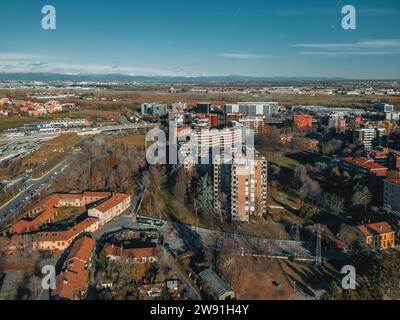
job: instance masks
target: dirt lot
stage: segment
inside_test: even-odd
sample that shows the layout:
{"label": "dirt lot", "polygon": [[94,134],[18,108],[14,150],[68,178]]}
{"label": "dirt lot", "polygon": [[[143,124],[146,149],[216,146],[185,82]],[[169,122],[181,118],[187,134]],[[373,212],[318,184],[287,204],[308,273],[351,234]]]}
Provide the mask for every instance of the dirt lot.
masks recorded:
{"label": "dirt lot", "polygon": [[[158,92],[154,90],[144,91],[124,91],[108,90],[98,95],[98,97],[112,97],[118,99],[118,102],[111,102],[95,101],[99,106],[103,105],[119,105],[122,103],[128,106],[138,106],[142,103],[148,102],[152,102],[169,104],[179,101],[186,102],[190,106],[194,106],[200,101],[207,101],[217,105],[223,105],[226,103],[235,103],[239,101],[278,101],[282,105],[286,106],[301,105],[325,105],[329,107],[336,107],[341,106],[345,107],[364,106],[370,106],[374,103],[382,100],[392,104],[400,101],[399,97],[377,96],[372,96],[324,95],[315,95],[277,94],[267,94],[256,97],[238,93],[187,93],[167,94],[164,92]],[[78,104],[84,106],[93,104],[93,101],[78,100]]]}
{"label": "dirt lot", "polygon": [[[312,264],[301,264],[285,260],[261,259],[257,260],[253,258],[244,257],[240,257],[241,261],[238,261],[238,265],[243,267],[246,271],[241,272],[240,279],[232,285],[239,299],[272,300],[284,300],[288,299],[301,288],[303,291],[308,292],[307,287],[326,281],[330,279],[330,273],[326,270],[319,271]],[[278,289],[275,284],[277,282],[282,286]]]}
{"label": "dirt lot", "polygon": [[126,136],[117,137],[113,138],[113,141],[117,142],[126,143],[140,147],[144,147],[145,145],[145,136],[142,134],[130,134]]}

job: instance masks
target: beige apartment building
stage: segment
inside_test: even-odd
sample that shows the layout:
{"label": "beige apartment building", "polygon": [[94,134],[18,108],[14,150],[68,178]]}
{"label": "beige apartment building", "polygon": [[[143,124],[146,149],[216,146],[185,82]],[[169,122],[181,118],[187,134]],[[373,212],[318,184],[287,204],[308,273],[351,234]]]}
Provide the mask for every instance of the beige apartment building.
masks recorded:
{"label": "beige apartment building", "polygon": [[265,158],[257,157],[253,160],[244,158],[236,159],[231,163],[227,163],[220,159],[214,162],[212,175],[213,179],[214,205],[218,206],[218,199],[221,193],[225,193],[229,199],[228,204],[231,221],[248,222],[251,216],[262,216],[266,213],[267,191],[267,162]]}
{"label": "beige apartment building", "polygon": [[260,157],[253,160],[246,160],[242,163],[232,165],[231,196],[231,211],[232,221],[248,222],[251,216],[263,216],[266,212],[267,190],[267,161],[263,158]]}

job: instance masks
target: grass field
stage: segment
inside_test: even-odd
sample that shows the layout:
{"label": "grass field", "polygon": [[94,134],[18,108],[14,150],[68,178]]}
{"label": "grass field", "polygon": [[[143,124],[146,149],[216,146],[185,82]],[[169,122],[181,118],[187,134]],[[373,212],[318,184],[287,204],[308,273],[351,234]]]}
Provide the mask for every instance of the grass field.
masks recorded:
{"label": "grass field", "polygon": [[65,220],[69,218],[76,217],[86,212],[86,208],[84,207],[62,207],[57,210],[57,216],[52,222],[54,223],[59,222]]}
{"label": "grass field", "polygon": [[23,159],[23,166],[26,168],[30,168],[34,169],[33,177],[40,177],[66,158],[69,154],[67,148],[77,143],[80,139],[77,134],[72,133],[70,134],[64,134],[53,139],[45,142],[40,148],[30,155],[24,158]]}
{"label": "grass field", "polygon": [[129,91],[107,90],[102,92],[97,96],[104,97],[111,96],[117,98],[119,103],[123,102],[130,106],[152,101],[159,103],[165,103],[170,104],[177,101],[187,102],[189,106],[194,106],[200,101],[207,101],[217,105],[222,105],[226,103],[231,103],[243,101],[251,101],[255,102],[274,101],[280,102],[283,106],[302,105],[325,105],[329,107],[334,107],[341,106],[345,107],[364,106],[372,106],[374,102],[385,101],[391,104],[400,102],[400,97],[382,96],[375,96],[325,95],[313,95],[281,94],[268,94],[260,95],[256,97],[245,94],[235,93],[187,93],[167,94],[164,92],[157,92],[153,90],[149,91]]}
{"label": "grass field", "polygon": [[19,127],[25,124],[40,122],[41,122],[45,120],[45,118],[39,117],[41,118],[23,117],[14,116],[10,117],[5,117],[1,116],[0,119],[0,131],[4,131],[5,130]]}
{"label": "grass field", "polygon": [[263,156],[265,156],[268,161],[279,166],[291,169],[294,169],[299,163],[295,160],[287,157],[281,154],[274,152],[266,151],[262,151],[264,152],[261,152]]}
{"label": "grass field", "polygon": [[104,118],[105,120],[112,121],[119,121],[120,117],[120,113],[117,111],[108,110],[88,109],[82,109],[84,110],[76,111],[68,111],[51,115],[50,114],[49,118],[74,118],[72,119],[82,118],[90,120],[93,118],[97,119],[98,118]]}
{"label": "grass field", "polygon": [[130,135],[118,137],[120,136],[118,136],[114,138],[113,139],[114,142],[118,142],[125,143],[132,145],[134,145],[140,147],[144,147],[145,145],[145,138],[144,134],[128,134]]}

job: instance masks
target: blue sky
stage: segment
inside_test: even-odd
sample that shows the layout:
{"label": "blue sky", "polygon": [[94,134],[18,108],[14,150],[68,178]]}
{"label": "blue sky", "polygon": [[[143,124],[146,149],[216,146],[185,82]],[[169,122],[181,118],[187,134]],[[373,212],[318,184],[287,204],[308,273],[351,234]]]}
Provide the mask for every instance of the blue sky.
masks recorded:
{"label": "blue sky", "polygon": [[[363,79],[368,78],[400,78],[400,0],[279,0],[149,0],[145,1],[127,0],[85,0],[49,0],[45,1],[29,0],[3,0],[0,6],[0,72],[120,73],[151,75],[193,76],[208,75],[294,76],[342,77]],[[47,4],[55,5],[57,12],[57,30],[45,31],[41,28],[41,8]],[[357,30],[343,30],[341,26],[341,8],[347,4],[354,5],[357,10]]]}

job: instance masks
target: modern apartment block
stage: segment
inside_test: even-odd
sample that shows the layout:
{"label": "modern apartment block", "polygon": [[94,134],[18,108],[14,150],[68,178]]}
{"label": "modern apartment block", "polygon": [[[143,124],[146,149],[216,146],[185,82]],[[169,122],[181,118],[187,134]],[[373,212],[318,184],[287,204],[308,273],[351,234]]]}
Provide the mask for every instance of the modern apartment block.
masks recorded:
{"label": "modern apartment block", "polygon": [[262,115],[268,118],[275,114],[278,114],[279,110],[279,102],[240,102],[236,104],[229,104],[225,105],[224,112],[225,114],[236,113],[242,113],[243,115],[250,116]]}
{"label": "modern apartment block", "polygon": [[299,114],[301,115],[294,115],[293,117],[293,121],[294,127],[298,130],[309,130],[312,128],[313,120],[312,116],[303,114]]}
{"label": "modern apartment block", "polygon": [[221,155],[225,152],[228,154],[237,153],[241,152],[244,145],[244,134],[243,127],[241,126],[226,128],[219,130],[218,129],[210,130],[206,127],[195,126],[194,131],[193,140],[180,149],[181,154],[190,154],[190,149],[197,148],[196,153],[199,158],[206,158],[207,162],[209,162],[211,158]]}
{"label": "modern apartment block", "polygon": [[376,103],[374,106],[374,110],[378,112],[389,113],[394,111],[394,106],[386,103],[383,103],[379,102],[381,103]]}
{"label": "modern apartment block", "polygon": [[364,149],[372,149],[372,148],[383,144],[384,140],[384,137],[386,133],[386,130],[382,128],[362,128],[360,129],[355,129],[353,132],[353,142],[362,144],[364,147]]}
{"label": "modern apartment block", "polygon": [[267,126],[263,116],[254,116],[252,117],[246,117],[238,120],[238,121],[241,125],[247,129],[255,130],[254,131],[254,133],[257,134],[260,130],[266,128]]}
{"label": "modern apartment block", "polygon": [[149,103],[145,103],[141,105],[141,114],[144,115],[162,116],[166,116],[168,112],[168,106],[163,104]]}
{"label": "modern apartment block", "polygon": [[267,161],[263,158],[256,158],[253,160],[245,160],[241,163],[234,163],[232,167],[231,184],[231,216],[233,221],[248,222],[251,216],[263,216],[266,212],[267,190]]}
{"label": "modern apartment block", "polygon": [[220,195],[223,193],[227,195],[230,217],[231,221],[248,222],[251,216],[263,216],[266,212],[267,190],[267,162],[265,158],[257,157],[254,160],[243,158],[236,159],[232,162],[227,163],[220,159],[213,166],[213,177],[214,199],[216,205]]}
{"label": "modern apartment block", "polygon": [[209,114],[210,113],[212,108],[212,104],[208,102],[201,102],[199,103],[198,103],[195,109],[197,113]]}
{"label": "modern apartment block", "polygon": [[329,129],[337,130],[335,131],[341,133],[345,132],[347,127],[347,123],[345,117],[342,115],[338,114],[335,114],[327,116],[321,118],[321,124],[326,125],[327,125]]}
{"label": "modern apartment block", "polygon": [[214,207],[218,207],[218,202],[222,194],[225,194],[227,201],[226,205],[226,209],[229,213],[231,208],[230,204],[231,194],[231,181],[232,163],[230,162],[224,161],[222,157],[214,157],[214,163],[212,166],[212,175],[213,189],[214,203]]}
{"label": "modern apartment block", "polygon": [[400,179],[388,179],[384,181],[384,206],[388,205],[395,211],[400,212]]}

